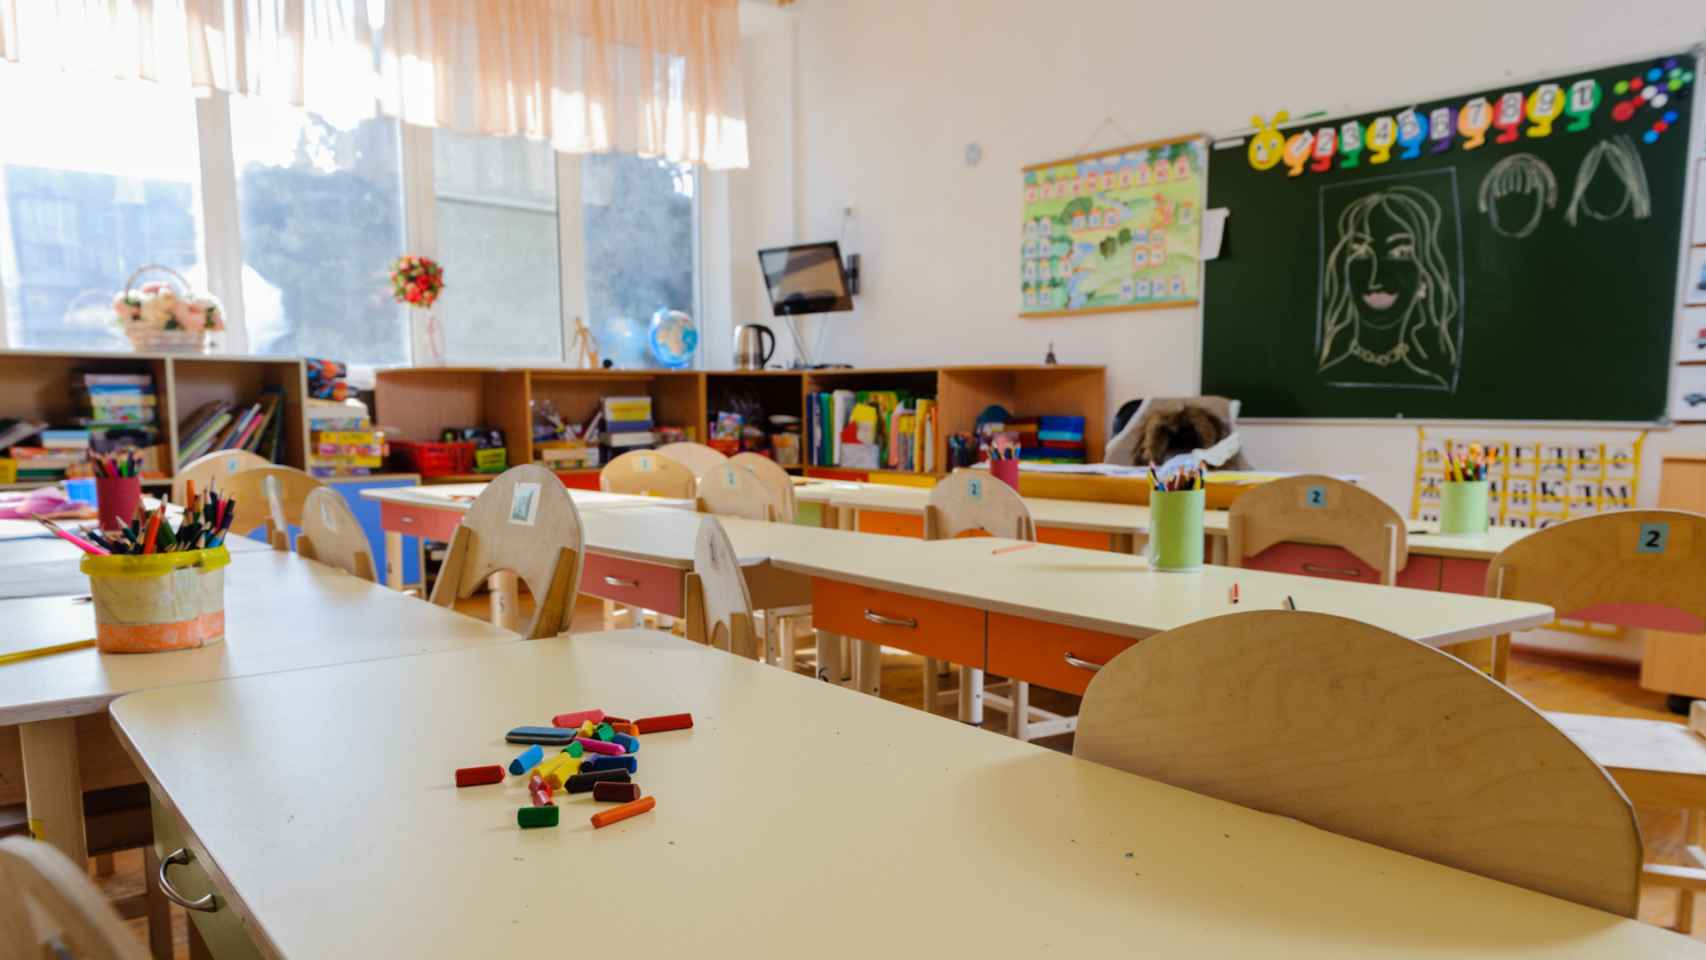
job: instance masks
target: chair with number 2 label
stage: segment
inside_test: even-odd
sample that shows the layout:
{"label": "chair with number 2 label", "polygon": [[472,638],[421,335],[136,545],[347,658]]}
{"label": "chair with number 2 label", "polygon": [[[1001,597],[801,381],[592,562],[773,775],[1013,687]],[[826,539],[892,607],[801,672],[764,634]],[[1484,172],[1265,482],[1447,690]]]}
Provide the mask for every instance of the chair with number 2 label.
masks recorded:
{"label": "chair with number 2 label", "polygon": [[[1370,492],[1345,481],[1322,475],[1304,475],[1278,479],[1253,488],[1233,502],[1229,512],[1227,565],[1394,585],[1407,560],[1407,529],[1401,516],[1390,506]],[[1350,555],[1342,561],[1321,562],[1308,547],[1292,547],[1296,544],[1335,547]]]}
{"label": "chair with number 2 label", "polygon": [[[1697,635],[1706,634],[1706,516],[1674,510],[1631,510],[1583,517],[1538,530],[1504,549],[1490,563],[1485,584],[1485,595],[1550,605],[1560,618]],[[1643,883],[1680,888],[1676,930],[1691,931],[1695,893],[1706,892],[1706,857],[1701,845],[1706,829],[1706,739],[1695,730],[1706,729],[1706,722],[1685,726],[1659,721],[1549,712],[1546,717],[1568,734],[1611,774],[1635,805],[1684,810],[1686,854],[1692,865],[1644,864]],[[1504,634],[1494,640],[1495,679],[1503,680],[1511,639]]]}

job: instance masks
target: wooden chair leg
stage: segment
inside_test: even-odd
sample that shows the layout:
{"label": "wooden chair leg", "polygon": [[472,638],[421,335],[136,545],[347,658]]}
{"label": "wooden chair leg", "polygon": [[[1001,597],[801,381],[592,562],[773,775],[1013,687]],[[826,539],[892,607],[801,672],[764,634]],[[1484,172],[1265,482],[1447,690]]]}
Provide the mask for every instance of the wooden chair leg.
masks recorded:
{"label": "wooden chair leg", "polygon": [[487,583],[489,594],[491,622],[507,630],[515,630],[519,621],[519,578],[513,572],[501,571],[491,575]]}
{"label": "wooden chair leg", "polygon": [[841,675],[842,647],[842,636],[819,630],[816,634],[817,666],[817,678],[827,682],[838,683]]}
{"label": "wooden chair leg", "polygon": [[98,877],[110,877],[115,873],[114,857],[111,853],[98,854],[93,857],[95,874]]}
{"label": "wooden chair leg", "polygon": [[143,846],[144,860],[143,867],[147,913],[149,954],[153,960],[174,960],[171,908],[158,883],[159,859],[152,844]]}
{"label": "wooden chair leg", "polygon": [[212,952],[192,918],[188,924],[188,939],[189,953],[191,960],[214,960]]}
{"label": "wooden chair leg", "polygon": [[1491,674],[1494,680],[1502,684],[1506,682],[1511,648],[1511,639],[1509,634],[1504,634],[1496,637],[1493,643]]}
{"label": "wooden chair leg", "polygon": [[934,658],[925,658],[923,666],[923,708],[926,712],[934,714],[939,708],[939,701],[940,681],[939,662]]}

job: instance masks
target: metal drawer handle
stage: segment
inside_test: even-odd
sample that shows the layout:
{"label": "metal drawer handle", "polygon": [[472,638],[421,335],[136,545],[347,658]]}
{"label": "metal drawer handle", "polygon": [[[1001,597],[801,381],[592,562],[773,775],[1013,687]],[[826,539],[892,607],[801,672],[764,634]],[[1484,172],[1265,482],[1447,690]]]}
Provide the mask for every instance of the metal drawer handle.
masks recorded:
{"label": "metal drawer handle", "polygon": [[916,629],[918,625],[916,618],[901,618],[891,617],[876,613],[872,610],[866,609],[863,614],[864,619],[872,623],[887,626]]}
{"label": "metal drawer handle", "polygon": [[1353,569],[1322,566],[1307,562],[1302,565],[1302,569],[1307,573],[1319,575],[1331,575],[1355,578],[1362,576],[1360,571]]}
{"label": "metal drawer handle", "polygon": [[613,587],[637,588],[640,584],[638,580],[622,578],[608,575],[603,577],[603,582],[607,585]]}
{"label": "metal drawer handle", "polygon": [[176,891],[170,883],[167,876],[168,867],[175,864],[188,865],[191,861],[190,854],[186,848],[179,848],[161,860],[158,868],[157,879],[162,892],[168,900],[189,910],[201,912],[215,912],[218,908],[214,895],[210,893],[192,901]]}
{"label": "metal drawer handle", "polygon": [[1068,665],[1092,672],[1097,672],[1101,669],[1103,665],[1078,658],[1069,651],[1064,653],[1064,660]]}
{"label": "metal drawer handle", "polygon": [[406,525],[412,525],[416,522],[414,517],[404,515],[398,518],[399,522]]}

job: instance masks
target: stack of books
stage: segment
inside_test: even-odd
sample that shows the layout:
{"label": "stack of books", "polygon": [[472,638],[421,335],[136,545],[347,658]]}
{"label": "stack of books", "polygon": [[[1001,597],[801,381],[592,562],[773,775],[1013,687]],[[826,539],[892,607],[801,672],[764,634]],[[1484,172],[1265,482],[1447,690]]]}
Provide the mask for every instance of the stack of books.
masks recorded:
{"label": "stack of books", "polygon": [[71,376],[70,389],[79,411],[76,423],[88,431],[86,446],[93,452],[106,454],[135,449],[143,460],[142,469],[145,475],[162,472],[163,451],[153,449],[160,443],[158,420],[158,401],[152,374],[92,371],[76,371]]}
{"label": "stack of books", "polygon": [[22,482],[50,482],[64,479],[69,472],[83,467],[89,460],[89,431],[85,428],[67,428],[63,429],[47,429],[40,432],[37,446],[12,446],[10,453],[17,462],[17,481]]}
{"label": "stack of books", "polygon": [[810,465],[920,472],[936,471],[937,403],[934,398],[916,397],[904,390],[840,390],[807,395],[807,453]]}
{"label": "stack of books", "polygon": [[186,464],[210,452],[241,449],[258,454],[276,463],[281,450],[284,415],[282,389],[269,386],[255,403],[243,405],[217,400],[204,404],[180,423],[179,464]]}
{"label": "stack of books", "polygon": [[310,447],[308,453],[308,472],[316,477],[366,476],[382,465],[385,452],[383,432],[373,429],[368,409],[359,400],[349,399],[342,402],[310,398],[305,404],[310,433]]}
{"label": "stack of books", "polygon": [[596,468],[600,466],[600,448],[580,440],[557,440],[535,442],[535,451],[542,465],[554,471]]}
{"label": "stack of books", "polygon": [[652,399],[648,396],[610,396],[603,399],[603,415],[605,431],[604,445],[610,449],[611,458],[633,449],[650,447],[656,445],[656,437],[653,430]]}
{"label": "stack of books", "polygon": [[1009,417],[1005,423],[982,422],[979,429],[987,437],[1002,434],[1011,435],[1019,445],[1019,457],[1022,461],[1038,463],[1081,464],[1086,462],[1087,449],[1084,438],[1085,418],[1080,416],[1043,415],[1035,417]]}

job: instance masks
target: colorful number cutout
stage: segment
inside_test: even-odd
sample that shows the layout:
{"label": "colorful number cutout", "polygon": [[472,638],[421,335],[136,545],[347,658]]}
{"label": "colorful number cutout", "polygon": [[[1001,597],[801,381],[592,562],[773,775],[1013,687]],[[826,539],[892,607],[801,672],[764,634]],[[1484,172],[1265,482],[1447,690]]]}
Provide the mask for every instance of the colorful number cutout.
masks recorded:
{"label": "colorful number cutout", "polygon": [[1366,142],[1369,152],[1368,160],[1372,164],[1383,164],[1391,160],[1391,151],[1397,140],[1397,122],[1390,116],[1380,116],[1371,121],[1367,129]]}
{"label": "colorful number cutout", "polygon": [[1326,487],[1319,485],[1314,485],[1306,488],[1305,493],[1305,506],[1312,508],[1325,508],[1327,504],[1327,498]]}
{"label": "colorful number cutout", "polygon": [[1540,86],[1528,96],[1525,105],[1525,114],[1531,125],[1524,134],[1530,138],[1538,138],[1550,136],[1555,121],[1563,112],[1565,99],[1562,88],[1557,83],[1548,83]]}
{"label": "colorful number cutout", "polygon": [[1517,139],[1524,114],[1525,99],[1521,91],[1512,91],[1502,95],[1499,99],[1493,124],[1500,132],[1493,142],[1501,144],[1513,142]]}
{"label": "colorful number cutout", "polygon": [[1458,114],[1457,123],[1458,132],[1465,138],[1461,149],[1470,150],[1477,149],[1485,143],[1485,134],[1492,125],[1493,115],[1492,107],[1484,97],[1476,97],[1467,102]]}
{"label": "colorful number cutout", "polygon": [[1313,159],[1309,168],[1312,172],[1325,172],[1331,170],[1337,151],[1337,130],[1332,127],[1323,127],[1316,131],[1314,138]]}
{"label": "colorful number cutout", "polygon": [[1339,151],[1341,158],[1340,169],[1349,169],[1359,166],[1360,156],[1364,149],[1363,128],[1359,121],[1351,120],[1341,125],[1339,133]]}
{"label": "colorful number cutout", "polygon": [[1397,122],[1398,126],[1397,142],[1401,150],[1399,158],[1405,160],[1414,159],[1419,157],[1421,146],[1426,139],[1426,125],[1414,107],[1399,113]]}
{"label": "colorful number cutout", "polygon": [[1306,130],[1294,134],[1286,140],[1283,156],[1283,161],[1287,168],[1287,176],[1294,177],[1302,175],[1314,146],[1314,134]]}
{"label": "colorful number cutout", "polygon": [[1431,143],[1429,150],[1430,155],[1436,155],[1448,151],[1451,147],[1457,128],[1457,113],[1453,107],[1443,106],[1434,109],[1429,115],[1429,127],[1428,136]]}
{"label": "colorful number cutout", "polygon": [[1571,118],[1565,128],[1566,132],[1579,132],[1586,129],[1590,124],[1592,116],[1602,102],[1603,92],[1598,82],[1591,78],[1578,81],[1570,86],[1565,112]]}

